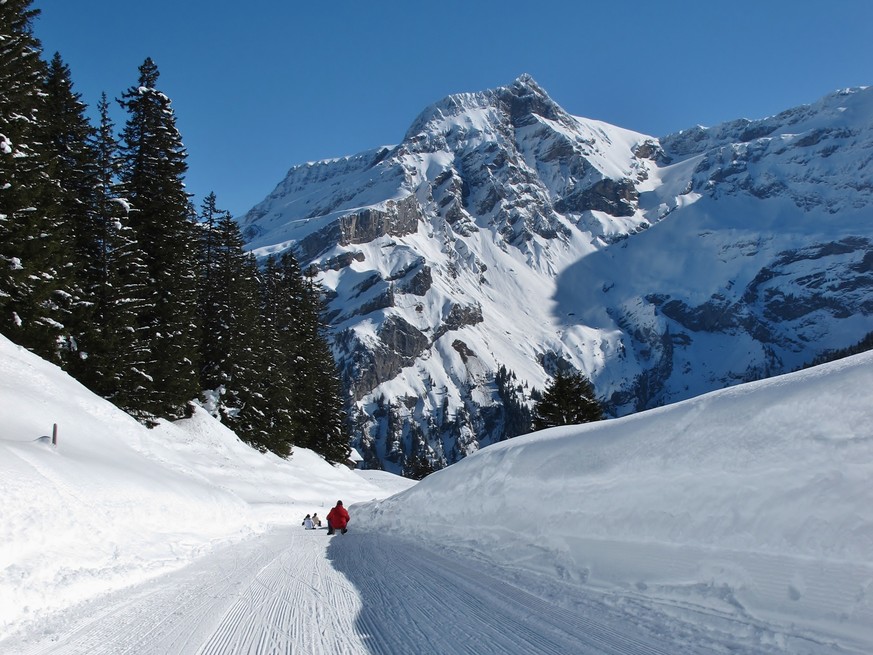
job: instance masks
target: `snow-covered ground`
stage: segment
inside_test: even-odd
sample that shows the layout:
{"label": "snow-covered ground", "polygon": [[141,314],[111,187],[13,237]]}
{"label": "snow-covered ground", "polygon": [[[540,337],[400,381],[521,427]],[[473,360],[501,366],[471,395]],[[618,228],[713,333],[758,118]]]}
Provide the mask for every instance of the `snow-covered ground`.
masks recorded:
{"label": "snow-covered ground", "polygon": [[[413,482],[381,472],[354,472],[343,466],[331,466],[310,450],[296,448],[289,461],[253,450],[201,409],[193,418],[148,429],[86,389],[63,372],[0,336],[0,653],[4,637],[14,629],[39,622],[60,608],[176,570],[226,544],[248,539],[280,525],[299,525],[304,515],[315,512],[324,517],[338,498],[348,504],[385,496],[408,487]],[[54,424],[58,426],[58,446],[50,445]]]}
{"label": "snow-covered ground", "polygon": [[358,511],[369,525],[478,556],[512,570],[524,570],[586,586],[675,606],[677,613],[691,608],[752,626],[769,642],[792,652],[816,652],[810,644],[839,644],[851,651],[873,653],[873,355],[868,353],[821,367],[716,392],[666,407],[598,424],[558,428],[496,444],[432,476],[406,492]]}
{"label": "snow-covered ground", "polygon": [[[871,653],[873,644],[873,352],[779,378],[728,389],[656,410],[594,425],[554,429],[492,446],[415,485],[391,475],[329,466],[309,451],[297,450],[289,461],[255,453],[202,411],[192,419],[147,430],[51,366],[0,337],[0,653],[541,653]],[[351,507],[351,531],[334,537],[299,527],[305,513],[325,514],[338,497]],[[57,448],[45,441],[55,422],[60,428]]]}

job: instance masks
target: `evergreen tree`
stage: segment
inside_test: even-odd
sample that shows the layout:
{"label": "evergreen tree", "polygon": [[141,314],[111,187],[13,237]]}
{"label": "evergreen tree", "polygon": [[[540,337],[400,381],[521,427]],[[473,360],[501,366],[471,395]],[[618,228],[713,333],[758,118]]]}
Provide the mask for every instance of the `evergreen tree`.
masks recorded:
{"label": "evergreen tree", "polygon": [[148,277],[148,292],[139,317],[138,334],[145,356],[134,366],[140,377],[143,394],[137,408],[140,413],[175,418],[182,417],[189,401],[197,397],[199,392],[199,329],[197,313],[197,256],[195,227],[189,213],[188,195],[185,191],[186,156],[169,98],[156,88],[159,72],[150,57],[141,65],[138,84],[127,90],[119,101],[129,114],[122,136],[124,161],[122,180],[131,207],[131,223],[143,253]]}
{"label": "evergreen tree", "polygon": [[283,307],[286,359],[285,364],[291,387],[294,444],[313,449],[331,462],[345,461],[350,451],[348,429],[338,372],[327,340],[326,329],[321,320],[324,309],[320,289],[310,280],[304,281],[298,262],[289,249],[280,256],[278,267],[285,286],[285,303]]}
{"label": "evergreen tree", "polygon": [[310,336],[313,326],[309,304],[311,300],[298,262],[290,250],[282,253],[276,262],[277,286],[275,290],[273,313],[274,325],[277,331],[276,339],[281,352],[276,360],[282,370],[280,378],[284,380],[285,391],[289,397],[290,442],[303,447],[315,449],[310,427],[313,419],[312,408],[314,403],[308,395],[315,392],[315,379],[311,363],[313,342]]}
{"label": "evergreen tree", "polygon": [[66,285],[64,265],[68,260],[60,215],[58,185],[51,177],[50,158],[46,146],[44,81],[46,70],[41,58],[41,45],[32,33],[32,21],[40,11],[30,8],[31,0],[8,0],[0,4],[0,148],[0,332],[49,360],[60,362],[58,343],[66,340],[65,320],[70,295]]}
{"label": "evergreen tree", "polygon": [[278,258],[268,257],[263,270],[263,329],[264,359],[268,372],[264,377],[263,393],[265,406],[270,408],[269,449],[280,454],[290,451],[292,445],[313,449],[331,462],[345,461],[350,451],[348,429],[339,378],[321,319],[323,308],[320,289],[304,280],[298,262],[289,250]]}
{"label": "evergreen tree", "polygon": [[98,103],[99,124],[93,138],[92,148],[95,154],[95,194],[96,254],[92,260],[85,263],[86,290],[94,304],[93,314],[94,326],[93,340],[80,344],[80,350],[87,353],[89,366],[83,383],[126,410],[135,410],[141,402],[140,395],[147,391],[143,384],[143,377],[135,367],[146,358],[143,343],[138,337],[139,317],[146,303],[148,278],[144,257],[129,222],[129,205],[120,181],[122,162],[114,124],[109,115],[109,104],[105,92]]}
{"label": "evergreen tree", "polygon": [[420,480],[429,475],[437,470],[425,454],[420,453],[413,457],[411,461],[404,470],[403,476],[415,480]]}
{"label": "evergreen tree", "polygon": [[230,214],[217,209],[215,194],[211,193],[204,201],[201,216],[203,233],[201,243],[203,263],[201,269],[200,313],[203,323],[201,354],[201,387],[217,399],[217,410],[224,420],[246,441],[260,442],[258,428],[261,418],[269,409],[260,405],[260,369],[264,361],[260,348],[262,338],[259,319],[260,297],[258,270],[253,255],[243,252],[243,242],[239,227]]}
{"label": "evergreen tree", "polygon": [[829,350],[819,354],[810,363],[803,366],[802,368],[807,368],[819,365],[871,350],[873,350],[873,331],[865,335],[859,342],[851,346],[841,349]]}
{"label": "evergreen tree", "polygon": [[510,438],[530,432],[532,427],[532,419],[530,410],[525,401],[523,390],[518,383],[516,376],[512,371],[507,370],[505,366],[501,365],[495,376],[497,391],[503,405],[504,425],[504,438]]}
{"label": "evergreen tree", "polygon": [[601,420],[603,416],[602,408],[596,398],[593,386],[587,378],[578,372],[568,373],[559,371],[556,376],[547,387],[534,409],[533,423],[534,431],[556,426],[578,424]]}
{"label": "evergreen tree", "polygon": [[290,331],[288,301],[284,280],[275,257],[269,256],[266,261],[262,273],[261,298],[262,369],[261,385],[257,396],[260,401],[256,413],[261,415],[257,424],[257,429],[253,432],[249,442],[263,450],[270,450],[282,456],[288,456],[294,443],[294,420],[290,362],[297,355],[290,355],[286,348],[290,340],[288,335]]}
{"label": "evergreen tree", "polygon": [[[263,344],[263,335],[259,312],[260,306],[260,274],[254,255],[249,253],[244,258],[241,265],[235,294],[238,308],[236,321],[240,328],[235,338],[230,341],[230,364],[225,397],[223,401],[223,414],[231,427],[241,436],[258,433],[258,428],[264,426],[264,418],[271,410],[265,403],[263,392],[263,374],[267,367]],[[265,438],[269,433],[262,433]]]}
{"label": "evergreen tree", "polygon": [[[222,212],[216,207],[216,195],[212,192],[204,199],[199,217],[201,230],[200,243],[201,256],[200,269],[199,309],[202,331],[200,385],[203,390],[215,390],[226,381],[226,367],[228,336],[227,332],[232,328],[227,323],[228,306],[231,300],[221,278],[220,265],[222,258],[220,254],[220,237],[217,225]],[[237,249],[242,257],[241,243]]]}
{"label": "evergreen tree", "polygon": [[68,336],[66,369],[81,380],[91,365],[86,361],[88,351],[79,349],[83,344],[95,342],[93,315],[94,303],[92,293],[96,283],[94,263],[99,261],[100,247],[96,211],[98,187],[97,170],[97,155],[93,148],[94,131],[86,116],[86,106],[74,91],[69,69],[57,52],[49,63],[45,84],[45,99],[42,119],[44,126],[44,145],[50,158],[49,175],[57,185],[59,217],[63,228],[58,237],[68,241],[69,247],[63,250],[69,254],[64,277],[68,280],[70,294],[64,307],[69,313],[65,321]]}
{"label": "evergreen tree", "polygon": [[336,463],[345,461],[351,452],[349,428],[339,373],[328,341],[327,326],[321,321],[324,311],[321,290],[311,282],[306,289],[301,315],[303,322],[303,345],[306,355],[296,368],[299,381],[297,403],[305,410],[304,419],[299,426],[300,439],[330,462]]}
{"label": "evergreen tree", "polygon": [[[289,252],[259,270],[252,254],[244,254],[239,228],[230,215],[217,209],[213,194],[204,208],[206,229],[197,230],[184,186],[186,156],[168,97],[157,90],[158,69],[149,58],[140,66],[138,82],[118,100],[129,115],[119,144],[104,93],[98,108],[101,122],[95,131],[88,122],[80,96],[73,89],[69,68],[57,54],[46,67],[30,25],[39,11],[30,8],[31,0],[0,1],[0,309],[0,331],[44,357],[64,364],[89,387],[141,418],[180,417],[201,388],[222,390],[221,416],[257,448],[287,456],[295,442],[317,450],[330,461],[344,460],[349,451],[341,389],[322,319],[321,290],[304,280],[296,261]],[[199,315],[208,326],[207,338],[200,338]]]}

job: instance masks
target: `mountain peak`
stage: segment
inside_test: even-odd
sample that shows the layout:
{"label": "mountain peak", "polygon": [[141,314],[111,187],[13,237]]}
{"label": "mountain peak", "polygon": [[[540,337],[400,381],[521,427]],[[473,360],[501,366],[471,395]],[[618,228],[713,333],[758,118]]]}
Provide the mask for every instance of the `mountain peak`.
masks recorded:
{"label": "mountain peak", "polygon": [[415,120],[407,132],[406,139],[412,138],[422,132],[430,132],[434,130],[434,125],[473,110],[496,109],[507,116],[510,123],[516,127],[527,125],[534,122],[534,114],[554,121],[563,122],[569,120],[569,114],[552,100],[546,91],[527,73],[523,73],[508,85],[478,92],[452,94],[426,108]]}
{"label": "mountain peak", "polygon": [[551,99],[547,93],[534,79],[531,75],[524,73],[517,78],[510,86],[497,89],[494,94],[506,104],[513,125],[518,126],[529,124],[535,115],[555,121],[564,122],[568,117],[567,112]]}
{"label": "mountain peak", "polygon": [[511,86],[517,88],[523,88],[542,96],[548,97],[548,95],[545,91],[529,73],[522,73],[512,84]]}

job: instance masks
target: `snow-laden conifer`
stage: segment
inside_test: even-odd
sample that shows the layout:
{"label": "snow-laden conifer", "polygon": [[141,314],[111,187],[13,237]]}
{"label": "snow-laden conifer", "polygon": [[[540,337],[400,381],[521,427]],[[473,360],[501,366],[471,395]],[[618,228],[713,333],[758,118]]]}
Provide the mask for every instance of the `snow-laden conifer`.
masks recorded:
{"label": "snow-laden conifer", "polygon": [[122,151],[124,155],[122,178],[131,208],[131,224],[144,254],[144,262],[148,276],[147,297],[138,321],[137,336],[143,346],[142,357],[134,367],[139,376],[142,402],[138,409],[143,413],[169,417],[183,416],[187,403],[198,396],[199,324],[197,314],[197,254],[194,225],[189,213],[188,195],[184,184],[187,154],[176,126],[170,99],[156,87],[160,71],[149,57],[140,68],[138,83],[123,94],[120,103],[128,111],[128,119],[122,134]]}

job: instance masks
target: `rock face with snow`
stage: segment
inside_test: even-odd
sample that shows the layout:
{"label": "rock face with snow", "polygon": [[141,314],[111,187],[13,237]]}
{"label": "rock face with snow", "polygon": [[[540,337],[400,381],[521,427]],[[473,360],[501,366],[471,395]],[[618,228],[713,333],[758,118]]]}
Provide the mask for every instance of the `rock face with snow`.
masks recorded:
{"label": "rock face with snow", "polygon": [[725,386],[792,370],[826,350],[852,345],[873,329],[873,87],[847,90],[760,121],[739,120],[711,128],[697,127],[659,139],[567,114],[530,77],[524,75],[509,86],[483,92],[450,96],[422,112],[399,144],[344,158],[295,166],[273,192],[241,220],[249,248],[262,256],[292,247],[304,266],[314,265],[330,295],[329,316],[337,359],[354,405],[356,442],[369,465],[401,471],[422,455],[438,466],[458,460],[485,445],[518,433],[533,388],[542,389],[557,368],[573,368],[589,376],[611,413],[619,415],[680,400]]}

